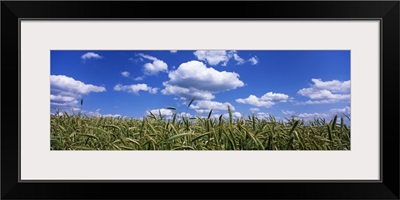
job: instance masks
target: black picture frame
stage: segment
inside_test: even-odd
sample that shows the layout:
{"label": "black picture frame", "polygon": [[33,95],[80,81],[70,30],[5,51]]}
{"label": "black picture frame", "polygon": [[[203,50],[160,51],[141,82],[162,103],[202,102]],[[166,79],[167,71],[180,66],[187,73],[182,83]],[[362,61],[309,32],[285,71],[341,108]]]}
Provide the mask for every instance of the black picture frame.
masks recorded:
{"label": "black picture frame", "polygon": [[[202,1],[175,1],[171,2],[163,1],[156,2],[152,1],[143,2],[135,1],[68,1],[1,1],[1,88],[2,94],[1,111],[1,199],[150,199],[203,199],[207,198],[230,199],[387,199],[399,199],[399,61],[399,13],[400,5],[399,1],[255,1],[248,2],[242,1],[220,2]],[[38,182],[19,182],[19,141],[18,134],[20,130],[20,82],[17,78],[19,71],[19,23],[21,18],[26,19],[158,19],[166,18],[171,19],[200,19],[204,20],[223,19],[316,19],[334,19],[338,20],[357,19],[381,19],[381,144],[382,148],[381,161],[381,181],[376,182],[362,181],[352,182],[340,181],[336,182],[298,181],[293,182],[281,181],[265,182],[261,181],[185,181],[100,182],[90,181]],[[155,8],[168,8],[167,12],[148,12]],[[152,193],[147,193],[149,188]],[[229,4],[229,9],[225,6]]]}

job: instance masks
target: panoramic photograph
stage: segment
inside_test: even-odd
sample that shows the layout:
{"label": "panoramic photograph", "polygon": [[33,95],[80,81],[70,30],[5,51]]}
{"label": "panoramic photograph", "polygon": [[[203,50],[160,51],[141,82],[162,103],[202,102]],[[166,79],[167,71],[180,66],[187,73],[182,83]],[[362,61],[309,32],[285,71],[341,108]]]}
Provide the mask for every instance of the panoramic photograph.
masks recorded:
{"label": "panoramic photograph", "polygon": [[350,50],[144,50],[88,50],[52,50],[50,59],[50,150],[91,150],[96,151],[125,150],[169,151],[246,150],[259,151],[338,150],[351,151],[350,78]]}

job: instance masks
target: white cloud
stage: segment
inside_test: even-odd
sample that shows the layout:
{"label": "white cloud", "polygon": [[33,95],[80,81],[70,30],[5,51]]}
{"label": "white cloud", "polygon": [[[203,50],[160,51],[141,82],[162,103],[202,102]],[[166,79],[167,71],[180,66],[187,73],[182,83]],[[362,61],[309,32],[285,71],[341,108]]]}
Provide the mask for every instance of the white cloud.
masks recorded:
{"label": "white cloud", "polygon": [[233,56],[234,60],[237,61],[237,64],[240,64],[238,65],[243,64],[245,63],[245,60],[242,58],[236,53],[234,53]]}
{"label": "white cloud", "polygon": [[180,86],[185,87],[193,87],[201,90],[212,91],[220,91],[232,89],[243,86],[245,84],[238,79],[240,75],[234,72],[218,71],[213,68],[207,68],[203,63],[196,61],[191,61],[186,63],[181,64],[178,69],[170,73],[169,74],[169,79],[168,84]]}
{"label": "white cloud", "polygon": [[91,116],[94,117],[110,117],[114,118],[125,117],[125,116],[120,115],[122,114],[102,114],[100,113],[100,109],[95,110],[97,111],[90,111],[82,110],[81,112],[85,115]]}
{"label": "white cloud", "polygon": [[118,114],[106,114],[101,116],[106,117],[118,118],[123,116],[119,114]]}
{"label": "white cloud", "polygon": [[[242,114],[238,112],[232,112],[232,117],[233,119],[237,119],[242,117]],[[223,115],[224,118],[229,118],[229,113],[226,113],[224,114]],[[217,114],[215,115],[219,117],[221,115]]]}
{"label": "white cloud", "polygon": [[286,100],[290,97],[286,94],[269,92],[265,94],[260,98],[254,95],[250,95],[250,96],[244,99],[242,98],[236,99],[236,102],[244,104],[247,104],[260,107],[264,107],[269,108],[276,104],[276,102],[286,102]]}
{"label": "white cloud", "polygon": [[50,98],[51,106],[54,107],[64,107],[68,106],[69,107],[73,107],[78,104],[78,102],[77,97],[66,96],[58,95],[52,95],[51,93]]}
{"label": "white cloud", "polygon": [[222,114],[212,114],[212,118],[219,118],[221,115]]}
{"label": "white cloud", "polygon": [[194,98],[201,100],[210,100],[215,98],[215,97],[211,92],[199,90],[195,88],[186,88],[177,86],[167,85],[169,84],[164,84],[164,86],[166,86],[161,92],[166,95],[171,95],[171,94],[175,95],[182,96],[189,99]]}
{"label": "white cloud", "polygon": [[141,81],[145,78],[142,76],[134,78],[135,81]]}
{"label": "white cloud", "polygon": [[255,105],[253,106],[264,107],[269,108],[275,104],[274,102],[268,101],[264,101],[254,95],[250,95],[248,98],[242,99],[243,98],[236,99],[236,102],[244,104]]}
{"label": "white cloud", "polygon": [[346,108],[336,109],[331,109],[330,111],[335,114],[343,114],[341,113],[349,114],[350,112],[350,107],[348,106],[344,107]]}
{"label": "white cloud", "polygon": [[286,110],[282,110],[282,113],[286,115],[292,115],[296,112],[294,111]]}
{"label": "white cloud", "polygon": [[128,59],[130,62],[135,63],[144,61],[145,60],[141,57],[137,58],[138,59],[134,58],[132,58],[132,57]]}
{"label": "white cloud", "polygon": [[297,93],[303,96],[309,97],[310,99],[315,100],[323,99],[326,100],[345,100],[350,99],[350,94],[334,94],[330,91],[326,89],[319,90],[314,88],[304,88],[300,90]]}
{"label": "white cloud", "polygon": [[267,92],[269,93],[264,94],[261,98],[262,100],[267,101],[277,101],[286,102],[286,101],[289,97],[289,96],[285,94],[279,93]]}
{"label": "white cloud", "polygon": [[97,112],[82,112],[86,115],[96,117],[107,117],[118,118],[123,116],[119,114],[100,114],[100,113],[96,111]]}
{"label": "white cloud", "polygon": [[264,119],[269,118],[270,115],[267,113],[263,112],[259,112],[255,115],[260,119]]}
{"label": "white cloud", "polygon": [[153,61],[153,63],[146,63],[144,66],[145,74],[148,75],[155,75],[159,73],[160,72],[167,72],[168,70],[168,65],[164,62],[160,60],[155,60],[157,61]]}
{"label": "white cloud", "polygon": [[125,77],[129,77],[130,75],[130,73],[126,71],[122,72],[121,75]]}
{"label": "white cloud", "polygon": [[77,103],[79,101],[71,102],[60,102],[62,103],[51,101],[51,108],[60,108],[67,107],[74,108],[74,107]]}
{"label": "white cloud", "polygon": [[251,62],[252,65],[256,65],[258,62],[258,58],[259,57],[255,56],[251,58],[247,61]]}
{"label": "white cloud", "polygon": [[210,100],[215,98],[214,93],[235,89],[244,86],[244,84],[239,78],[239,74],[234,72],[218,71],[213,68],[207,68],[205,64],[201,62],[197,61],[189,61],[180,65],[177,70],[170,72],[168,76],[169,76],[170,80],[162,84],[166,87],[162,91],[162,93],[168,95],[172,94],[184,97],[189,99],[194,98],[201,100]]}
{"label": "white cloud", "polygon": [[204,113],[209,112],[209,110],[199,109],[196,110],[197,114],[202,115]]}
{"label": "white cloud", "polygon": [[320,79],[312,79],[313,84],[314,82],[314,87],[317,89],[324,90],[328,90],[332,92],[338,92],[349,93],[350,91],[350,80],[341,82],[337,80],[327,81],[323,81]]}
{"label": "white cloud", "polygon": [[195,51],[194,54],[197,58],[198,59],[206,62],[211,65],[217,65],[221,62],[223,66],[227,66],[226,65],[230,58],[226,51],[222,50],[212,50],[208,51],[202,50],[197,50],[199,51]]}
{"label": "white cloud", "polygon": [[177,53],[177,50],[170,50],[171,53]]}
{"label": "white cloud", "polygon": [[[104,117],[121,118],[125,118],[127,117],[120,114],[102,114],[100,113],[100,109],[98,109],[95,111],[80,110],[79,108],[71,108],[73,109],[69,109],[59,110],[63,112],[56,113],[60,116],[64,115],[63,111],[64,112],[68,112],[67,113],[72,115],[73,114],[78,115],[76,114],[81,113],[83,115],[85,115],[91,117]],[[57,114],[53,112],[52,114]]]}
{"label": "white cloud", "polygon": [[301,113],[297,116],[304,119],[307,119],[322,118],[324,118],[328,117],[328,115],[324,113]]}
{"label": "white cloud", "polygon": [[51,93],[50,98],[50,100],[53,101],[71,102],[76,102],[77,104],[76,100],[77,102],[76,98],[68,96],[56,95],[52,95]]}
{"label": "white cloud", "polygon": [[145,63],[144,66],[144,71],[146,75],[156,75],[160,72],[168,72],[168,64],[163,61],[158,59],[158,58],[140,53],[141,54],[136,54],[139,56],[146,59],[153,61],[152,63]]}
{"label": "white cloud", "polygon": [[51,106],[57,106],[66,107],[64,106],[74,107],[78,103],[78,99],[82,98],[82,95],[88,94],[92,92],[105,92],[106,88],[89,84],[86,84],[82,82],[66,76],[62,75],[51,75],[50,78],[51,95],[50,96]]}
{"label": "white cloud", "polygon": [[146,91],[152,94],[156,94],[158,90],[158,88],[153,88],[146,85],[148,84],[140,84],[124,85],[118,84],[114,86],[114,90],[117,91],[124,91],[129,93],[133,93],[138,95],[140,91]]}
{"label": "white cloud", "polygon": [[178,116],[185,117],[189,117],[187,118],[196,117],[190,114],[191,113],[182,112],[178,114],[180,115]]}
{"label": "white cloud", "polygon": [[92,59],[99,59],[103,57],[101,56],[100,55],[93,52],[88,52],[84,54],[80,57],[84,60],[90,59],[94,58]]}
{"label": "white cloud", "polygon": [[242,117],[242,114],[238,112],[233,112],[232,114],[234,118],[238,118]]}
{"label": "white cloud", "polygon": [[103,87],[97,86],[90,84],[86,84],[80,81],[73,79],[73,78],[62,75],[51,75],[50,78],[51,89],[55,91],[59,91],[63,94],[68,93],[72,93],[80,95],[85,94],[87,94],[91,92],[103,92],[107,90]]}
{"label": "white cloud", "polygon": [[136,54],[136,55],[146,59],[154,61],[159,60],[159,59],[153,56],[148,55],[141,53],[140,53]]}
{"label": "white cloud", "polygon": [[[159,116],[160,112],[162,116],[166,116],[169,117],[173,115],[173,111],[172,111],[169,109],[162,108],[160,109],[156,109],[150,110],[152,114],[156,115],[154,116]],[[150,115],[150,112],[148,111],[146,111],[146,115]]]}
{"label": "white cloud", "polygon": [[297,102],[296,105],[307,105],[322,104],[330,104],[338,102],[334,100],[306,100],[308,101],[301,102]]}
{"label": "white cloud", "polygon": [[259,108],[250,108],[250,111],[255,112],[259,111]]}
{"label": "white cloud", "polygon": [[[234,50],[229,51],[221,50],[199,50],[194,52],[194,54],[197,58],[199,60],[204,61],[211,65],[216,65],[221,64],[222,66],[226,66],[230,59],[233,58],[236,62],[237,66],[245,63],[246,61],[238,55],[238,53]],[[258,62],[256,55],[255,57],[249,59],[248,61],[252,63],[253,65],[258,63],[256,62]]]}
{"label": "white cloud", "polygon": [[202,100],[200,101],[195,101],[196,103],[191,105],[190,107],[191,109],[195,109],[196,111],[197,112],[201,114],[201,113],[206,112],[208,113],[212,108],[213,112],[216,110],[228,110],[228,106],[230,106],[232,111],[236,110],[235,109],[235,107],[231,104],[228,102],[223,103],[215,101],[212,101]]}
{"label": "white cloud", "polygon": [[337,80],[327,81],[323,81],[320,79],[312,79],[313,85],[310,86],[312,87],[300,89],[297,93],[300,95],[310,98],[311,99],[304,102],[297,103],[301,105],[308,104],[324,104],[335,103],[341,101],[350,101],[350,80],[341,82]]}
{"label": "white cloud", "polygon": [[150,92],[148,93],[155,94],[156,94],[159,89],[160,88],[152,88],[148,90]]}

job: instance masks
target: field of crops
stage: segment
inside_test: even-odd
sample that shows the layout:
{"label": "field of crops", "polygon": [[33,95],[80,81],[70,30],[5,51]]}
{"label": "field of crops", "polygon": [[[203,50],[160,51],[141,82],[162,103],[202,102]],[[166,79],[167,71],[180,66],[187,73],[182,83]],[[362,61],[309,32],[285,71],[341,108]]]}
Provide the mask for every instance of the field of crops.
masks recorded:
{"label": "field of crops", "polygon": [[79,114],[72,115],[65,112],[51,115],[51,150],[350,150],[350,127],[344,123],[344,118],[336,116],[329,121],[318,119],[306,122],[292,118],[284,121],[277,121],[272,115],[267,119],[260,119],[253,115],[234,119],[229,109],[229,117],[225,118],[221,115],[218,119],[211,117],[211,111],[207,117],[188,118],[176,113],[170,118],[160,115],[151,113],[142,119],[128,118],[96,117]]}

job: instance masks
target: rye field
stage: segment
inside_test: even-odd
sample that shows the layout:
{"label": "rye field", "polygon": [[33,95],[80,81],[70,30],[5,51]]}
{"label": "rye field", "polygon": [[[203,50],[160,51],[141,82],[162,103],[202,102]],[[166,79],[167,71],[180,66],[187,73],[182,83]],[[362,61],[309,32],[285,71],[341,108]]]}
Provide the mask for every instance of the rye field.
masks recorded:
{"label": "rye field", "polygon": [[335,116],[331,119],[318,118],[311,121],[305,121],[292,118],[278,121],[273,116],[261,119],[254,115],[238,118],[234,118],[230,109],[228,109],[229,117],[211,117],[212,111],[205,117],[187,117],[177,113],[168,118],[160,113],[151,113],[141,119],[121,117],[95,117],[82,114],[70,114],[63,112],[51,115],[51,146],[51,150],[166,150],[253,150],[259,151],[272,150],[350,150],[350,141],[351,135],[350,127],[344,121],[347,116]]}

